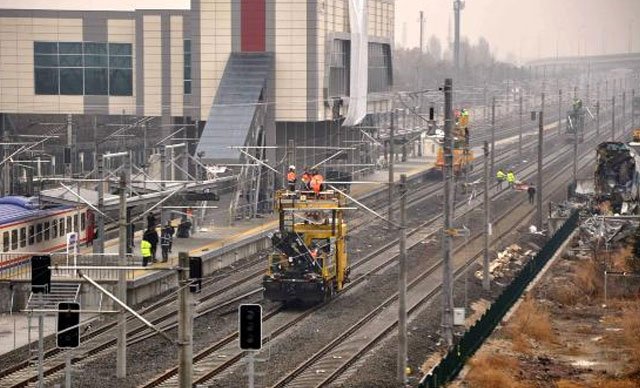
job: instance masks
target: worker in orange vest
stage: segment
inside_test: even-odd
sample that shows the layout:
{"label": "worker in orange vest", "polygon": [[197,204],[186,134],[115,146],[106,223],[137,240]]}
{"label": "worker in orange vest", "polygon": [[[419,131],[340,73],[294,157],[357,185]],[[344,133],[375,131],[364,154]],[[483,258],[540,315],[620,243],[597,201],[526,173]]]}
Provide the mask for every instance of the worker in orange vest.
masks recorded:
{"label": "worker in orange vest", "polygon": [[304,186],[303,189],[308,191],[309,189],[310,191],[310,182],[312,178],[312,176],[310,172],[308,167],[305,167],[304,172],[302,175],[301,179]]}
{"label": "worker in orange vest", "polygon": [[287,174],[287,182],[288,190],[291,191],[295,191],[296,189],[296,185],[297,179],[295,170],[295,166],[291,165]]}
{"label": "worker in orange vest", "polygon": [[324,178],[321,174],[318,173],[317,169],[312,170],[312,178],[310,182],[310,186],[313,191],[317,194],[321,191],[323,190]]}

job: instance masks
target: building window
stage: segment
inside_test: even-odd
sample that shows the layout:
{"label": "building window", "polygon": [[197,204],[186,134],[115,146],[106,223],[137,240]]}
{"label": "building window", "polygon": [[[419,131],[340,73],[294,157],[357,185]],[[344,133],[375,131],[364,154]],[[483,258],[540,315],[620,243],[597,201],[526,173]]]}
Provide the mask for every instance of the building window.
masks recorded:
{"label": "building window", "polygon": [[43,234],[43,225],[42,223],[38,223],[37,225],[36,223],[36,242],[38,243],[42,242]]}
{"label": "building window", "polygon": [[29,228],[28,244],[31,245],[33,245],[35,241],[35,229],[34,225],[30,225]]}
{"label": "building window", "polygon": [[392,75],[391,52],[389,44],[373,43],[369,43],[368,48],[368,59],[369,63],[368,70],[368,93],[387,92],[391,90],[392,82]]}
{"label": "building window", "polygon": [[132,58],[132,45],[127,43],[73,42],[34,42],[34,71],[35,93],[42,95],[98,95],[131,96],[133,89]]}
{"label": "building window", "polygon": [[9,250],[10,245],[9,236],[9,232],[4,232],[3,235],[3,252],[8,252]]}
{"label": "building window", "polygon": [[184,52],[183,56],[184,66],[184,94],[191,94],[192,86],[191,63],[191,40],[184,40]]}
{"label": "building window", "polygon": [[26,232],[26,228],[25,227],[21,227],[23,228],[20,228],[20,247],[22,248],[26,246],[27,242]]}
{"label": "building window", "polygon": [[330,62],[330,73],[329,96],[332,97],[345,96],[349,95],[350,65],[350,41],[337,39],[333,41]]}
{"label": "building window", "polygon": [[17,250],[18,248],[18,231],[19,230],[15,229],[11,231],[11,249],[13,250]]}

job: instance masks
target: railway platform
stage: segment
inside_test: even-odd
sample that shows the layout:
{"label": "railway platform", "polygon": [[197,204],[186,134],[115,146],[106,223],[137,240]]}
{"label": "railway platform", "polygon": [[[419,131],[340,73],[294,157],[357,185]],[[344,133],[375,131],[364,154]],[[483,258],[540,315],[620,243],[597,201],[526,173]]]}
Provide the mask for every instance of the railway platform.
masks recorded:
{"label": "railway platform", "polygon": [[[177,281],[177,272],[165,270],[178,264],[178,252],[188,252],[190,256],[202,257],[204,274],[209,274],[253,255],[270,245],[269,236],[277,227],[277,218],[273,215],[247,220],[239,220],[230,225],[227,214],[229,199],[223,196],[216,209],[210,209],[205,216],[205,220],[189,238],[174,238],[172,250],[168,262],[151,264],[147,269],[127,271],[128,297],[128,304],[137,305],[173,289]],[[18,310],[24,307],[30,288],[30,268],[25,268],[10,277],[0,279],[0,300],[13,301],[12,307],[7,303],[0,308],[0,312],[13,310],[15,314],[24,314]],[[367,183],[351,185],[351,195],[360,200],[364,199],[385,201],[387,197],[388,170],[383,169],[358,179]],[[407,174],[409,183],[423,181],[434,165],[435,157],[429,155],[418,158],[410,158],[405,162],[396,162],[394,178],[397,182],[401,174]],[[98,308],[109,309],[114,306],[94,288],[87,284],[81,287],[80,298],[83,308],[94,309]],[[117,280],[117,271],[93,270],[84,272],[101,283],[107,290],[114,291]],[[105,256],[100,259],[100,265],[117,265],[118,239],[105,241]],[[128,265],[140,266],[142,261],[139,251],[139,246],[142,236],[142,231],[137,231],[134,237],[133,257],[129,259]],[[54,271],[52,275],[52,282],[85,283],[74,274],[66,274]],[[79,256],[83,258],[82,264],[99,259],[88,255],[92,252],[92,246],[81,246]],[[9,322],[0,327],[1,332],[13,331],[13,323]],[[156,260],[161,259],[161,251],[159,246],[156,255]]]}

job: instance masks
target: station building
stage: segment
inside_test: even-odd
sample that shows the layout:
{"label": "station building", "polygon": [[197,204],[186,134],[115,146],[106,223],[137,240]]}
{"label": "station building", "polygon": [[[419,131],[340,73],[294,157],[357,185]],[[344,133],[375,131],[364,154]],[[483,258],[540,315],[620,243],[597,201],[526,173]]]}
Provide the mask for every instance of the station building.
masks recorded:
{"label": "station building", "polygon": [[[192,151],[212,160],[235,161],[241,154],[232,145],[282,145],[292,138],[300,145],[338,144],[348,130],[340,130],[340,123],[349,108],[350,80],[355,69],[351,69],[351,49],[350,7],[355,0],[192,0],[188,10],[77,11],[0,9],[0,109],[3,130],[20,131],[25,128],[47,131],[40,122],[62,120],[70,113],[77,124],[77,143],[92,142],[91,120],[120,123],[151,117],[149,132],[155,139],[172,131],[170,124],[195,122],[200,140]],[[367,113],[388,111],[392,81],[392,51],[394,28],[394,0],[369,0],[365,2],[368,37],[368,88]]]}

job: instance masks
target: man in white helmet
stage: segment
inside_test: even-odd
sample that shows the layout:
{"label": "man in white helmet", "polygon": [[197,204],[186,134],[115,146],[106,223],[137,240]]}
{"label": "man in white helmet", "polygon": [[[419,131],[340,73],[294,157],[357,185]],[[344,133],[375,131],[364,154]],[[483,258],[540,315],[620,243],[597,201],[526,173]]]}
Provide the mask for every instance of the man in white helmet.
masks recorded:
{"label": "man in white helmet", "polygon": [[297,176],[296,175],[296,169],[294,165],[290,165],[289,168],[287,175],[287,186],[289,191],[295,191],[296,189]]}

